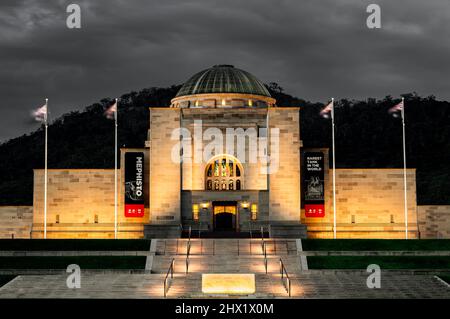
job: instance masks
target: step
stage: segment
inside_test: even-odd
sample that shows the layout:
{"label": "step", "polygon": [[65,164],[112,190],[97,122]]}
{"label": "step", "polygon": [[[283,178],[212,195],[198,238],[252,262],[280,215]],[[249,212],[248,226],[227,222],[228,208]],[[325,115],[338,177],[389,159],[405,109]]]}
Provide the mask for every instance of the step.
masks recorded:
{"label": "step", "polygon": [[[235,256],[231,258],[227,255],[203,256],[194,256],[189,257],[188,273],[265,273],[265,261],[262,255],[253,256],[249,255],[245,256]],[[186,273],[186,256],[155,256],[153,260],[152,273],[166,273],[173,259],[175,260],[174,269],[174,273]],[[297,272],[301,271],[300,264],[298,256],[283,256],[282,259],[286,269],[290,272]],[[268,273],[280,273],[280,256],[271,256],[267,258],[267,267]]]}
{"label": "step", "polygon": [[[262,247],[263,242],[259,239],[191,239],[190,241],[187,239],[158,239],[156,253],[158,255],[183,255],[187,253],[187,248],[190,242],[190,254],[209,255],[229,255],[262,254],[263,252]],[[264,241],[267,254],[278,255],[296,255],[297,252],[296,241],[291,239],[285,240],[268,239]]]}

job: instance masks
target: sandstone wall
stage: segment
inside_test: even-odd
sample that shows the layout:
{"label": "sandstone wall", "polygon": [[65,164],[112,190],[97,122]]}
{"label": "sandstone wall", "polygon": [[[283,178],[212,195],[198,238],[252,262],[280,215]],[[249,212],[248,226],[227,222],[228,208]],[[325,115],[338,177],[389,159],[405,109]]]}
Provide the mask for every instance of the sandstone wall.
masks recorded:
{"label": "sandstone wall", "polygon": [[[48,169],[48,176],[47,234],[47,238],[114,238],[114,169]],[[144,217],[124,217],[124,191],[123,178],[124,170],[118,170],[118,238],[143,238],[143,225],[149,221],[149,213],[148,202],[146,202]],[[44,170],[38,168],[34,173],[34,187],[33,198],[34,204],[32,237],[42,239],[44,230]],[[124,154],[128,151],[148,151],[141,149],[121,149],[121,167],[124,167]],[[148,181],[148,160],[144,167],[145,175]],[[145,190],[148,190],[148,182],[145,180]],[[147,192],[145,196],[149,197]]]}
{"label": "sandstone wall", "polygon": [[[269,208],[271,221],[283,221],[300,222],[300,151],[299,108],[294,107],[286,108],[278,107],[269,109],[269,125],[270,129],[276,128],[279,129],[279,165],[277,171],[272,171],[269,175]],[[269,136],[270,142],[273,142],[273,136]],[[271,156],[274,155],[272,150]]]}
{"label": "sandstone wall", "polygon": [[172,150],[176,140],[172,140],[172,135],[175,129],[180,128],[180,109],[170,108],[150,108],[150,129],[148,135],[149,140],[147,144],[150,148],[150,199],[151,224],[167,223],[179,224],[180,220],[181,190],[181,164],[177,163],[172,160]]}
{"label": "sandstone wall", "polygon": [[13,238],[17,239],[20,238],[25,239],[30,238],[33,214],[33,206],[0,206],[0,239]]}
{"label": "sandstone wall", "polygon": [[[243,129],[246,133],[250,129],[254,129],[257,133],[259,128],[267,126],[267,108],[249,108],[223,109],[224,108],[198,109],[193,109],[182,109],[181,114],[182,118],[181,122],[181,126],[190,132],[190,138],[186,139],[187,145],[190,145],[190,152],[192,156],[191,162],[182,163],[182,184],[183,190],[205,190],[205,170],[211,156],[206,161],[203,157],[201,163],[196,162],[194,155],[197,150],[202,155],[205,148],[211,142],[207,140],[196,140],[194,123],[201,121],[201,132],[202,137],[206,130],[213,128],[221,131],[223,136],[223,144],[222,152],[214,155],[226,154],[238,157],[237,137],[232,143],[234,152],[226,152],[226,129]],[[267,175],[261,171],[261,162],[257,156],[256,163],[249,158],[250,150],[248,140],[250,139],[246,137],[245,148],[245,159],[239,158],[243,169],[242,190],[267,190]],[[257,149],[254,155],[258,156]],[[174,140],[170,144],[175,145]]]}
{"label": "sandstone wall", "polygon": [[418,206],[418,214],[420,237],[424,239],[439,238],[450,238],[450,206],[438,205],[428,205],[426,206]]}
{"label": "sandstone wall", "polygon": [[[404,200],[403,183],[403,169],[337,169],[336,182],[337,237],[344,238],[405,238]],[[333,237],[333,210],[332,187],[332,170],[325,174],[326,209],[325,218],[306,218],[302,209],[302,222],[308,225],[308,237],[329,238]],[[417,215],[415,169],[407,169],[408,209],[408,222],[409,238],[418,237],[417,228]],[[326,157],[324,161],[328,162]]]}

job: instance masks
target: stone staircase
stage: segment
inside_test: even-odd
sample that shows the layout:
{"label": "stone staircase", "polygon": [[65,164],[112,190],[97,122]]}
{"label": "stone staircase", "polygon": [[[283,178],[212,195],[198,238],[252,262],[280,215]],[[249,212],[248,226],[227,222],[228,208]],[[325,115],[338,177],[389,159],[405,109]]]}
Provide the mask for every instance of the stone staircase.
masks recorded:
{"label": "stone staircase", "polygon": [[155,255],[153,259],[151,270],[152,274],[166,274],[174,259],[174,277],[170,284],[167,297],[172,298],[195,298],[228,297],[223,295],[208,295],[202,293],[202,274],[207,273],[242,273],[255,274],[256,284],[256,294],[243,296],[250,298],[286,298],[288,295],[281,279],[280,270],[280,257],[287,271],[292,274],[300,272],[301,268],[295,239],[279,240],[265,239],[267,262],[267,275],[261,239],[190,239],[191,246],[188,261],[187,254],[189,239],[158,239],[156,243]]}

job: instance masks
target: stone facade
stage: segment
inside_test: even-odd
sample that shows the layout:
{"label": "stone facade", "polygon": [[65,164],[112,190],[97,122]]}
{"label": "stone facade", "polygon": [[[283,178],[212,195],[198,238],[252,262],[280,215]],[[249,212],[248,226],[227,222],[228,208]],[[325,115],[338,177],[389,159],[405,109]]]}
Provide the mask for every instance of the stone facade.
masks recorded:
{"label": "stone facade", "polygon": [[25,239],[30,238],[31,229],[33,216],[33,206],[2,206],[0,209],[0,239],[20,239],[18,238]]}
{"label": "stone facade", "polygon": [[[403,169],[336,169],[336,200],[337,238],[405,238],[403,175]],[[306,224],[308,229],[308,238],[333,238],[333,232],[332,169],[328,170],[326,164],[325,179],[325,191],[327,196],[325,206],[326,212],[324,218],[306,218],[302,208],[302,222]],[[415,169],[407,169],[408,228],[409,238],[418,238],[416,195]],[[328,157],[326,153],[325,163],[328,163]]]}
{"label": "stone facade", "polygon": [[437,238],[450,238],[450,206],[438,205],[430,205],[426,206],[418,206],[417,211],[419,223],[420,238],[426,239]]}
{"label": "stone facade", "polygon": [[[114,238],[114,169],[49,169],[48,174],[47,238]],[[146,200],[144,217],[137,217],[128,218],[124,216],[124,199],[123,170],[118,170],[118,238],[143,238],[143,224],[148,223],[150,218],[148,200]],[[44,230],[44,170],[39,169],[34,171],[34,201],[32,238],[42,238]],[[125,153],[129,151],[144,151],[141,149],[121,149],[121,163],[123,167]],[[148,177],[148,163],[145,163],[144,170]],[[148,191],[148,181],[144,188]]]}
{"label": "stone facade", "polygon": [[300,130],[299,108],[280,108],[269,108],[269,118],[268,120],[270,129],[279,129],[279,161],[278,169],[269,174],[269,204],[270,220],[277,221],[296,222],[300,222],[300,148],[301,144],[300,137]]}
{"label": "stone facade", "polygon": [[150,198],[151,222],[155,224],[162,223],[166,223],[179,224],[180,220],[181,184],[180,174],[181,172],[180,163],[177,163],[172,160],[172,150],[174,142],[172,138],[173,131],[180,127],[180,110],[169,108],[150,108],[150,128],[148,134],[149,139],[146,144],[150,149],[150,187]]}
{"label": "stone facade", "polygon": [[[213,230],[213,203],[220,201],[236,202],[237,216],[236,230],[247,230],[251,227],[267,226],[271,220],[278,221],[300,222],[300,180],[299,171],[300,163],[299,108],[235,108],[231,110],[225,108],[183,109],[173,108],[169,109],[151,108],[149,138],[146,144],[150,149],[151,183],[150,187],[152,216],[151,223],[178,223],[181,209],[181,224],[193,225],[192,208],[194,204],[207,203],[209,207],[202,209],[201,219],[204,227]],[[221,154],[242,160],[238,162],[242,168],[242,189],[233,191],[206,191],[205,171],[210,161]],[[267,165],[260,160],[260,149],[251,149],[250,142],[252,128],[256,133],[255,138],[263,138],[268,135],[259,136],[259,130],[267,128],[269,122],[269,129],[279,129],[279,135],[275,142],[269,137],[267,153],[270,157],[279,153],[274,159],[275,169],[267,175]],[[204,152],[210,142],[207,138],[210,129],[217,130],[224,137],[221,151],[214,150],[204,158]],[[238,140],[234,135],[232,142],[228,141],[227,129],[242,130],[247,141],[245,145],[245,158],[239,157],[238,150]],[[249,222],[250,211],[241,207],[242,203],[256,204],[258,208],[257,218],[251,223]],[[173,161],[173,150],[178,142],[183,146],[183,161],[179,164]],[[188,133],[180,138],[175,129],[181,129]],[[256,162],[250,159],[251,154],[257,154]],[[233,145],[233,152],[226,148]],[[181,183],[181,203],[180,200],[180,181]],[[273,144],[277,149],[270,149]],[[287,186],[291,191],[284,191]],[[257,147],[261,148],[258,141]]]}
{"label": "stone facade", "polygon": [[[312,238],[333,238],[332,170],[330,170],[328,149],[303,149],[300,133],[300,107],[278,107],[264,84],[249,73],[229,65],[218,65],[193,75],[183,86],[168,107],[150,107],[149,128],[145,148],[133,149],[121,149],[118,183],[118,238],[167,237],[180,237],[180,226],[212,231],[245,231],[269,226],[274,236],[296,237],[307,235]],[[405,238],[403,169],[359,169],[340,169],[336,170],[337,238]],[[47,229],[49,238],[114,238],[114,169],[50,169],[48,179],[48,200]],[[443,206],[416,208],[415,169],[407,169],[409,239],[418,237],[418,218],[423,238],[449,237],[449,209]],[[325,217],[306,217],[302,197],[302,152],[324,152]],[[124,181],[126,152],[144,152],[144,217],[125,217],[124,206],[125,188]],[[44,206],[44,170],[35,170],[32,237],[37,239],[43,236]],[[25,208],[2,208],[4,222],[0,234],[9,237],[13,234],[26,237],[28,212]],[[23,216],[14,229],[10,227],[13,220]],[[317,185],[316,178],[311,180],[310,190]],[[322,199],[321,188],[317,192]]]}

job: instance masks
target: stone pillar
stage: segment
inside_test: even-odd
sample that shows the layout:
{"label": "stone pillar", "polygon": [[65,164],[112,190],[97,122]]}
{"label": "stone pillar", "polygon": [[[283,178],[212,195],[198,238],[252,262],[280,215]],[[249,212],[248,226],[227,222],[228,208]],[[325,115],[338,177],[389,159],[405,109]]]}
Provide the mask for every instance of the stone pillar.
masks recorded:
{"label": "stone pillar", "polygon": [[180,109],[170,108],[151,108],[150,111],[150,156],[150,206],[151,224],[180,224],[181,184],[181,164],[177,163],[172,160],[172,148],[180,141],[171,139],[173,131],[180,127]]}
{"label": "stone pillar", "polygon": [[[279,166],[277,171],[269,174],[269,204],[270,220],[276,222],[300,222],[300,145],[299,116],[299,108],[295,107],[275,107],[269,109],[269,129],[279,128]],[[269,131],[270,146],[273,142],[270,130]],[[272,158],[274,154],[272,150],[269,150]]]}

